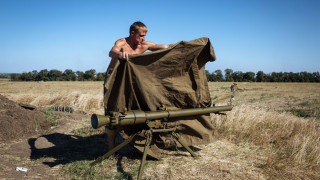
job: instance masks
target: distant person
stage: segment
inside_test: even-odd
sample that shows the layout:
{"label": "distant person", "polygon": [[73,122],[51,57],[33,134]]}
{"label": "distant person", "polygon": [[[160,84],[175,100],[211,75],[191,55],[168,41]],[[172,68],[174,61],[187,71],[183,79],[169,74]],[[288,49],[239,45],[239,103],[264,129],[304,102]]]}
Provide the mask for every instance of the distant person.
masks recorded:
{"label": "distant person", "polygon": [[[109,55],[112,59],[108,67],[106,75],[105,82],[112,72],[116,64],[118,59],[126,60],[127,61],[129,60],[128,55],[131,54],[141,54],[148,50],[154,51],[157,50],[164,49],[172,46],[174,44],[166,45],[159,45],[152,42],[145,41],[145,38],[148,31],[148,29],[145,24],[139,21],[138,21],[136,22],[135,22],[130,26],[129,37],[123,38],[117,40],[112,48],[109,53]],[[108,136],[108,144],[109,150],[113,149],[115,145],[115,142],[116,132],[114,127],[106,126],[106,133]],[[106,114],[106,110],[105,108],[105,112]]]}

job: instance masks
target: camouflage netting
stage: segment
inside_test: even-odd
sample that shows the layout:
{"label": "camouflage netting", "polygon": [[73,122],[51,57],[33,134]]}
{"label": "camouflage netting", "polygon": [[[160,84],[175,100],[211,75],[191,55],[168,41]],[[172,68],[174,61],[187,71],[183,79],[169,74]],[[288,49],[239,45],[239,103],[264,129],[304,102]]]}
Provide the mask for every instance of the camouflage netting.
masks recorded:
{"label": "camouflage netting", "polygon": [[[216,58],[213,48],[208,38],[202,38],[191,41],[182,41],[170,48],[153,52],[150,52],[138,55],[129,55],[130,61],[119,60],[113,72],[110,76],[105,84],[106,92],[104,98],[104,104],[107,111],[118,111],[122,112],[125,106],[129,110],[133,110],[156,111],[158,106],[165,105],[171,110],[201,107],[209,107],[211,104],[211,100],[205,72],[205,64],[209,61],[214,61]],[[177,132],[182,139],[189,145],[203,144],[210,142],[213,138],[213,128],[210,122],[210,114],[205,115],[170,119],[169,122],[170,127],[177,127]],[[170,147],[175,145],[173,138],[166,133],[155,134],[151,149],[148,154],[156,158],[160,157],[160,149],[164,147]],[[136,125],[132,126],[117,127],[122,137],[126,139],[131,134],[146,128],[146,125]],[[144,146],[145,138],[140,138],[132,145],[142,152]]]}

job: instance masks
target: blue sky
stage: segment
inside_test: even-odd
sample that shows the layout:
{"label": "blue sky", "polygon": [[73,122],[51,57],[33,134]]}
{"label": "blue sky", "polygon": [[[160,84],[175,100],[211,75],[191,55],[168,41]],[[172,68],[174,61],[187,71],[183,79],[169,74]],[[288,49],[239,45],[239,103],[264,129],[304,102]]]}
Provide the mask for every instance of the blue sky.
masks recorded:
{"label": "blue sky", "polygon": [[67,69],[84,71],[95,68],[97,72],[104,72],[110,61],[108,53],[116,40],[123,37],[127,37],[129,33],[129,26],[134,22],[139,20],[145,23],[149,30],[146,40],[159,44],[166,44],[175,43],[183,40],[187,41],[202,37],[209,37],[216,52],[217,60],[206,64],[206,69],[211,72],[217,69],[223,70],[227,68],[244,72],[251,71],[256,72],[262,69],[265,73],[276,72],[299,72],[303,71],[314,72],[320,71],[320,1],[316,0],[226,0],[222,1],[208,0],[164,0],[160,1],[150,0],[131,1],[127,0],[118,1],[94,0],[0,0],[0,73],[12,73],[29,72],[33,70],[56,69],[63,71]]}

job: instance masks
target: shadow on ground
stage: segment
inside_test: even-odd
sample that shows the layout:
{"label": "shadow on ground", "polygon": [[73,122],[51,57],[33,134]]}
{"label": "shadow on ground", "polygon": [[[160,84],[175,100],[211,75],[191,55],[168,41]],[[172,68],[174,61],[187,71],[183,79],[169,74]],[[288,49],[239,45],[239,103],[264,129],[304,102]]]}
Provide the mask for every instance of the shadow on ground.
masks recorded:
{"label": "shadow on ground", "polygon": [[[69,135],[58,133],[51,133],[53,134],[44,135],[37,138],[32,138],[28,139],[28,143],[30,147],[31,151],[30,160],[36,160],[42,158],[51,158],[55,159],[42,163],[52,167],[62,164],[63,165],[75,161],[89,160],[94,160],[106,153],[108,149],[108,145],[104,134],[94,135],[86,137],[79,136],[73,135]],[[132,159],[141,159],[142,155],[132,147],[125,147],[118,152],[120,157],[125,156]],[[187,151],[183,148],[176,149],[168,149],[166,150],[173,151],[177,150],[182,151]],[[195,152],[200,150],[200,149],[190,146]],[[118,145],[122,140],[116,140]]]}
{"label": "shadow on ground", "polygon": [[[54,162],[42,162],[51,167],[61,164],[66,164],[74,161],[89,160],[93,160],[106,153],[108,146],[106,142],[106,138],[102,135],[95,135],[87,137],[76,136],[74,135],[69,135],[58,133],[54,133],[52,134],[44,135],[38,138],[32,138],[28,139],[28,143],[30,146],[31,152],[30,159],[34,160],[46,157],[46,158],[50,157],[55,159]],[[47,141],[46,144],[52,145],[49,147],[42,147],[40,142],[40,149],[37,141],[41,138],[43,142],[44,137]]]}

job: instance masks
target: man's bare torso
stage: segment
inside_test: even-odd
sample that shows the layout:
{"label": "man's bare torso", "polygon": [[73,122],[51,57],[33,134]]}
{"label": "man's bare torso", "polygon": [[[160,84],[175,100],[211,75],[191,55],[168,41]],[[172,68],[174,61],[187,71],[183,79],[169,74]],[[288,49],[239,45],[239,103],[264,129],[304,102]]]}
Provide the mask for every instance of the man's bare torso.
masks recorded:
{"label": "man's bare torso", "polygon": [[140,44],[130,46],[128,43],[126,38],[121,38],[123,39],[118,40],[122,42],[120,43],[124,45],[121,47],[121,51],[126,52],[129,54],[139,54],[144,53],[147,49],[148,51],[148,42],[145,41]]}
{"label": "man's bare torso", "polygon": [[[141,44],[137,44],[129,45],[128,41],[128,38],[121,38],[123,39],[119,39],[116,43],[118,48],[120,48],[120,52],[125,52],[129,54],[141,54],[148,50],[151,44],[152,46],[153,44],[153,43],[145,41],[144,40]],[[112,70],[115,65],[117,61],[117,58],[112,58],[111,62],[109,66],[110,69]]]}

